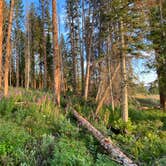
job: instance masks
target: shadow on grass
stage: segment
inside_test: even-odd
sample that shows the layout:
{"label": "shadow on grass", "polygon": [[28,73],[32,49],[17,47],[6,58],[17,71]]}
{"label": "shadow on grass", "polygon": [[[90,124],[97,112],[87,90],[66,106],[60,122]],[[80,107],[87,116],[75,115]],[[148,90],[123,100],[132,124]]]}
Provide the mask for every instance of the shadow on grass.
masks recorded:
{"label": "shadow on grass", "polygon": [[148,98],[144,99],[146,98],[137,98],[135,99],[139,102],[141,106],[150,107],[151,108],[159,106],[159,100]]}
{"label": "shadow on grass", "polygon": [[158,120],[162,122],[163,124],[163,125],[162,129],[165,130],[166,130],[166,115],[163,111],[159,110],[150,110],[142,111],[130,109],[129,112],[129,116],[131,119],[133,121],[137,123],[141,121],[154,121]]}

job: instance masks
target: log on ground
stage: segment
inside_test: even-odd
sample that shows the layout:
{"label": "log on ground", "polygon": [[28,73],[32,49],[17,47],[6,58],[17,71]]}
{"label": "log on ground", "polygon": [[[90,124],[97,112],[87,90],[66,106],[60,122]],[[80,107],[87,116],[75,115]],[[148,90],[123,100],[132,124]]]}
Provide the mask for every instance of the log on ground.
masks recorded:
{"label": "log on ground", "polygon": [[101,145],[107,152],[110,156],[110,157],[114,159],[119,163],[125,166],[137,166],[137,164],[136,164],[128,157],[116,146],[115,146],[111,140],[112,139],[110,139],[106,137],[98,130],[87,120],[83,117],[75,110],[72,107],[72,113],[82,127],[86,128],[100,143]]}

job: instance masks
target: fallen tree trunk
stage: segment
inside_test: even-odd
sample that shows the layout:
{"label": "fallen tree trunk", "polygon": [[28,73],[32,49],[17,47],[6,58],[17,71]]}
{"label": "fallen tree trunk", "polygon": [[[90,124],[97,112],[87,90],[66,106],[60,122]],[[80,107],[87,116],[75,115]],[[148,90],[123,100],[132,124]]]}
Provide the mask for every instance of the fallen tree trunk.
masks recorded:
{"label": "fallen tree trunk", "polygon": [[105,150],[109,153],[110,157],[111,157],[117,161],[119,163],[125,166],[137,166],[134,162],[123,153],[118,147],[114,145],[112,141],[108,138],[107,138],[98,130],[89,122],[79,114],[76,110],[72,109],[72,113],[76,119],[77,119],[81,126],[85,127],[100,143]]}

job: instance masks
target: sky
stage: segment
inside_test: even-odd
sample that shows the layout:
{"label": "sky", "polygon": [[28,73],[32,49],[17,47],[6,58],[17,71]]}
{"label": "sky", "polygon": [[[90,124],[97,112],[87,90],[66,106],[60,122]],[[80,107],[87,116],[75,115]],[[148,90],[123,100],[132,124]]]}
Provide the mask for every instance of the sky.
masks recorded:
{"label": "sky", "polygon": [[148,84],[156,80],[157,78],[157,76],[156,71],[151,69],[147,68],[146,64],[148,63],[148,60],[142,59],[134,59],[132,62],[133,67],[134,71],[134,72],[137,76],[139,80],[139,82],[143,82],[147,87],[148,85]]}
{"label": "sky", "polygon": [[[136,60],[136,59],[132,61],[133,65],[133,66],[135,74],[138,76],[140,82],[142,82],[146,85],[147,85],[155,80],[156,80],[157,76],[155,71],[151,70],[147,70],[146,65],[146,61],[142,59],[140,60]],[[60,29],[59,27],[60,33],[66,34],[64,20],[65,15],[64,11],[65,5],[65,0],[57,0],[57,5],[58,15],[60,22]],[[38,4],[39,0],[23,0],[24,6],[25,9],[28,2],[30,4],[32,2],[33,2],[37,4]],[[144,71],[149,71],[145,73]]]}
{"label": "sky", "polygon": [[[65,0],[57,0],[57,4],[58,16],[60,20],[60,29],[59,27],[60,33],[65,33],[65,28],[64,19],[65,13],[64,12],[65,4]],[[39,2],[39,0],[23,0],[24,8],[25,10],[28,3],[31,4],[33,1],[37,6]],[[50,1],[51,3],[51,0]]]}

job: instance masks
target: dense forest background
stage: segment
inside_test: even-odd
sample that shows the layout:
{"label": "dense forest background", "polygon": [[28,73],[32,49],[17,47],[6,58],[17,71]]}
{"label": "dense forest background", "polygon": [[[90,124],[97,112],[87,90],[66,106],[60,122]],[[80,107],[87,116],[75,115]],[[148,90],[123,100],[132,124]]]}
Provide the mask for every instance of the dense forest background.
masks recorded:
{"label": "dense forest background", "polygon": [[[5,165],[88,165],[115,165],[119,164],[128,165],[135,163],[139,165],[165,165],[166,145],[166,117],[165,113],[166,107],[166,0],[65,0],[65,5],[63,9],[64,21],[59,15],[57,8],[57,0],[41,0],[32,2],[19,0],[0,0],[0,125],[0,164]],[[141,68],[146,73],[152,70],[156,72],[157,78],[147,86],[138,80],[140,76],[135,73],[141,59],[147,64]],[[121,149],[128,155],[121,156]],[[65,32],[61,31],[63,20]],[[114,143],[120,149],[114,148]],[[76,119],[80,123],[76,126]],[[107,141],[106,135],[110,137]]]}

